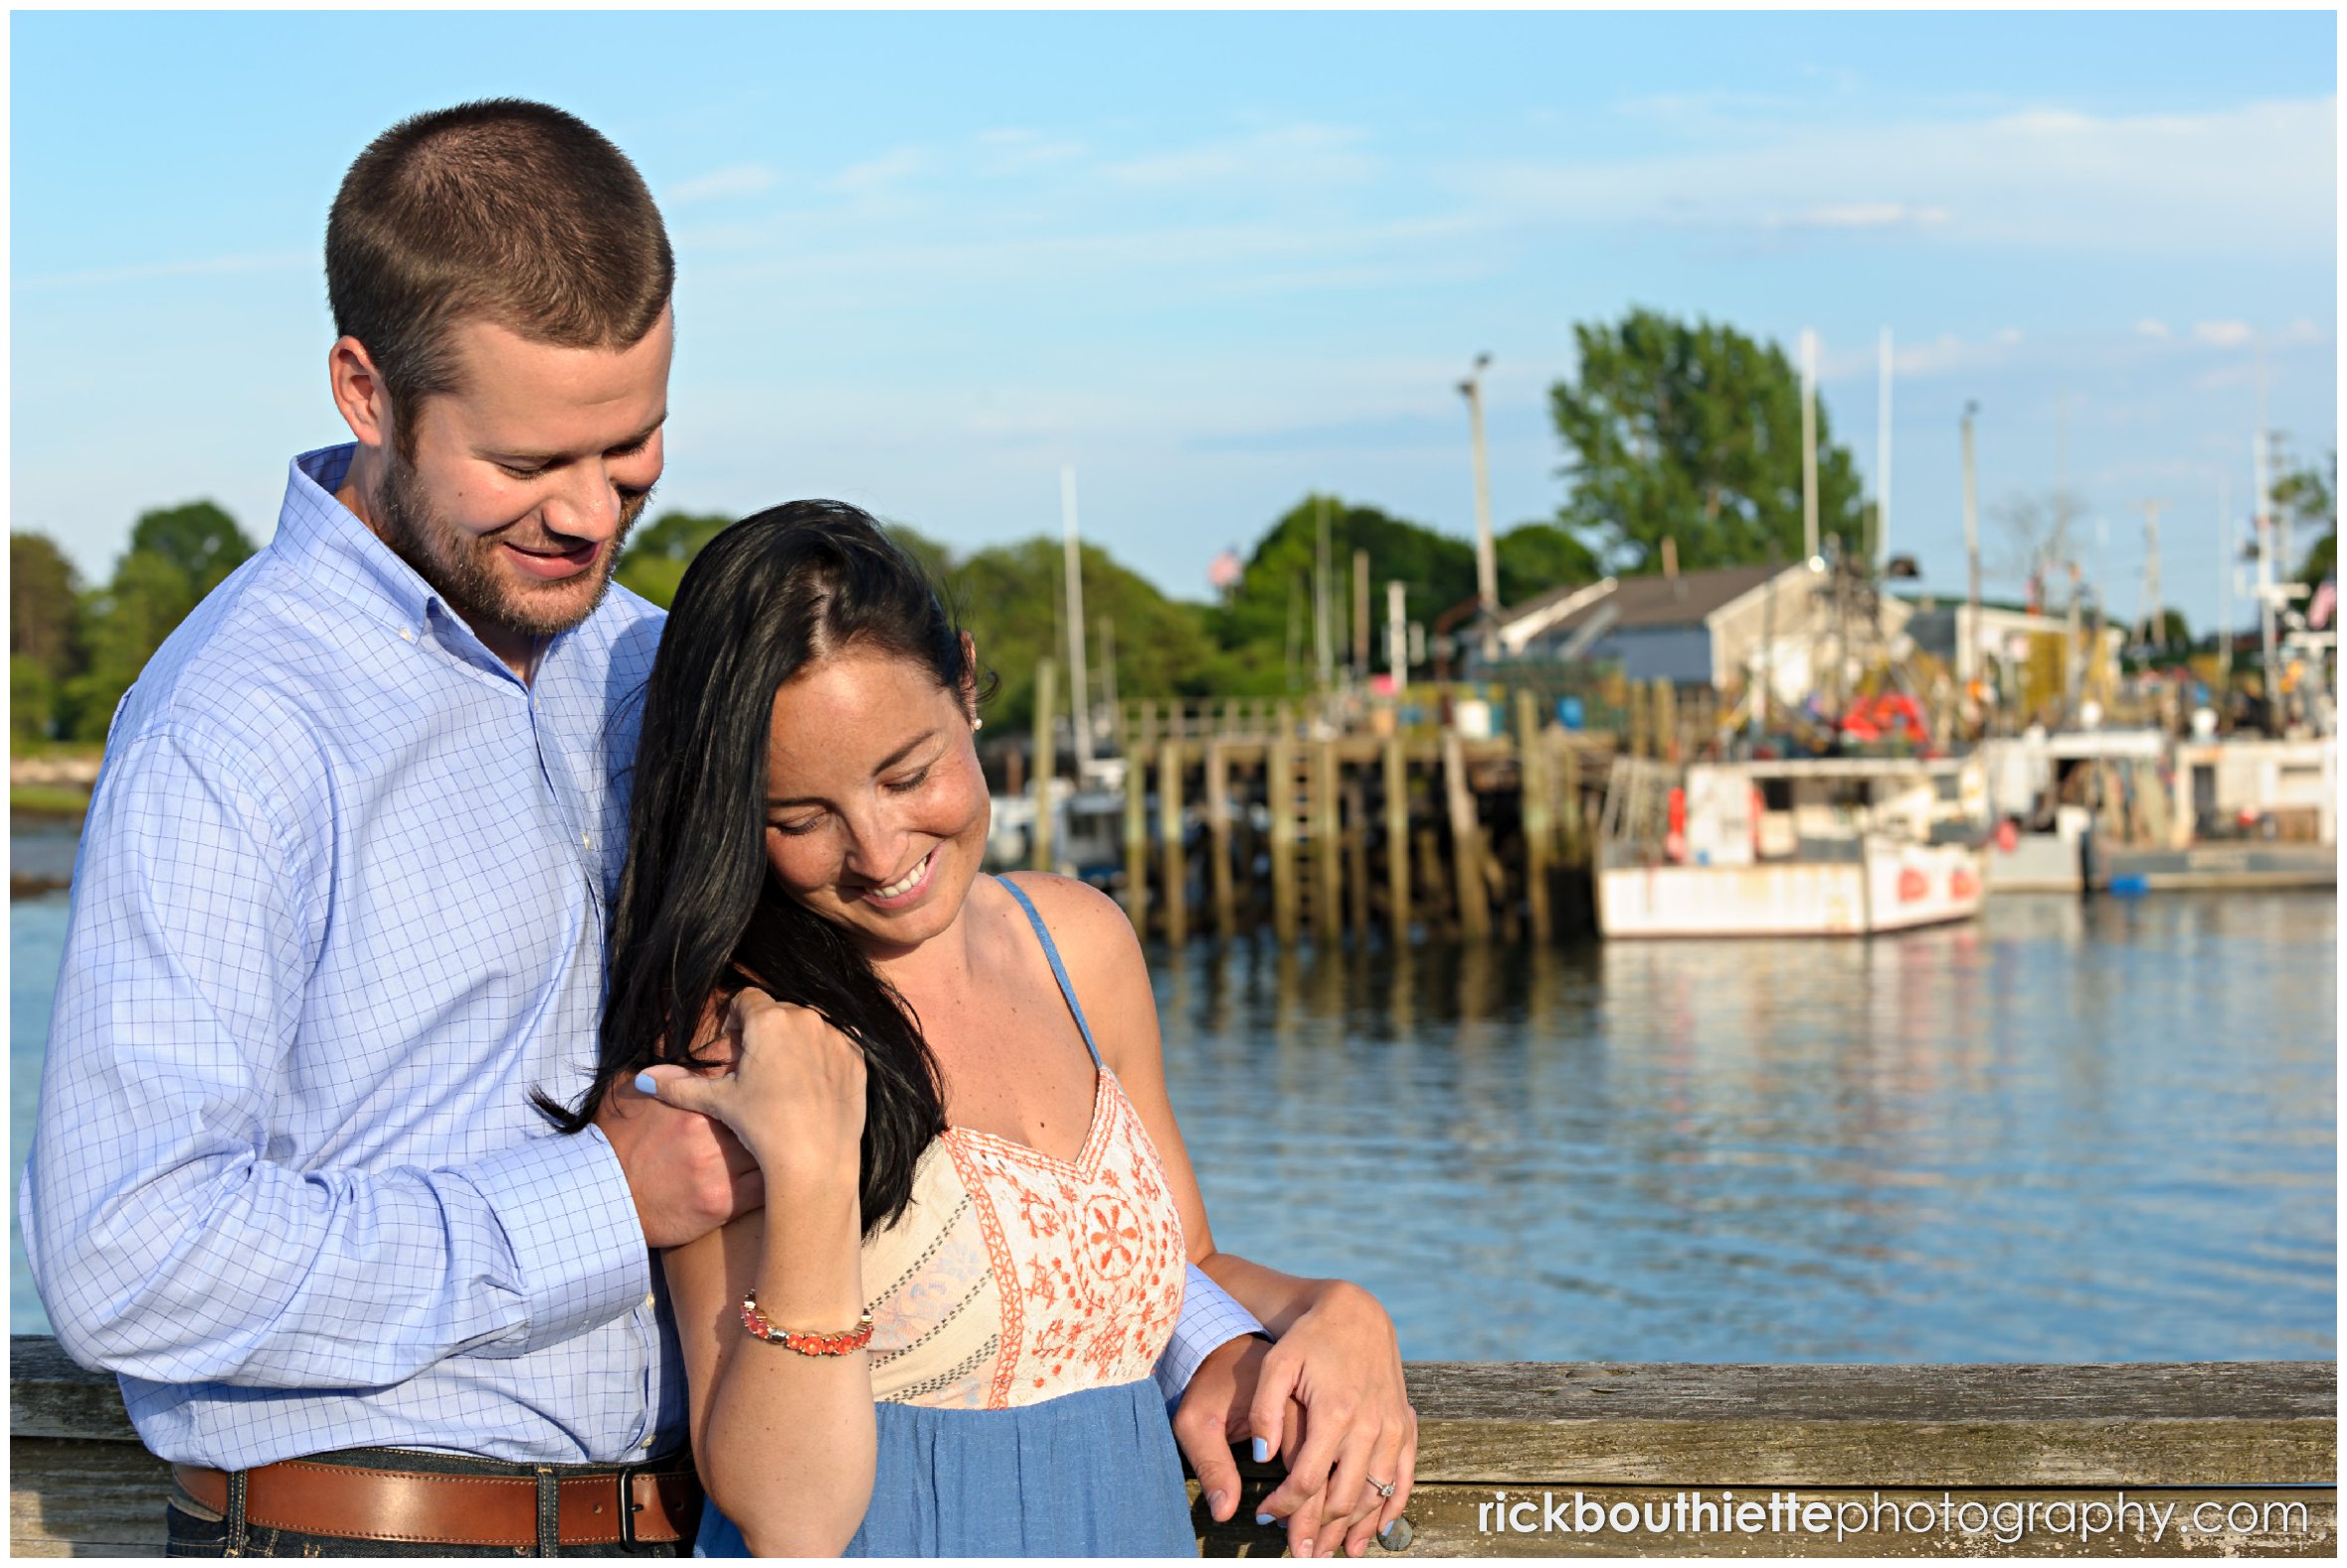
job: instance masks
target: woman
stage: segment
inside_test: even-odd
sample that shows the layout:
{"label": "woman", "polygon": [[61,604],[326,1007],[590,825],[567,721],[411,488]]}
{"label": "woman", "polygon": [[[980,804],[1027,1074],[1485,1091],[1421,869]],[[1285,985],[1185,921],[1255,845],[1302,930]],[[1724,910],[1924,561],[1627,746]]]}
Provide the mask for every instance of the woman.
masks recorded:
{"label": "woman", "polygon": [[[1216,1251],[1165,1091],[1152,991],[1133,932],[1112,901],[1067,878],[982,875],[990,802],[973,744],[981,693],[974,651],[912,561],[861,511],[806,501],[737,523],[701,551],[680,585],[646,694],[599,1075],[580,1121],[623,1082],[725,1123],[761,1164],[767,1206],[664,1258],[689,1379],[692,1447],[711,1501],[697,1549],[706,1554],[1194,1554],[1177,1454],[1151,1373],[1178,1312],[1186,1261],[1196,1261],[1266,1324],[1290,1324],[1356,1287],[1295,1279]],[[1401,1510],[1414,1461],[1415,1423],[1401,1420],[1336,1464],[1316,1554],[1356,1553]]]}

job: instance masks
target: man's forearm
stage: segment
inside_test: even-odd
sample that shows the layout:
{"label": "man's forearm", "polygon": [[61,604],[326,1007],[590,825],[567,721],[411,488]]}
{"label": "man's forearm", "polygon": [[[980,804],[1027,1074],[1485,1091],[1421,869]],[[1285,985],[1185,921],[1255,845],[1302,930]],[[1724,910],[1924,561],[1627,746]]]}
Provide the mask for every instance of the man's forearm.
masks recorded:
{"label": "man's forearm", "polygon": [[1181,1313],[1167,1348],[1152,1374],[1169,1405],[1177,1404],[1200,1363],[1214,1350],[1233,1339],[1264,1331],[1258,1320],[1194,1264],[1188,1266]]}

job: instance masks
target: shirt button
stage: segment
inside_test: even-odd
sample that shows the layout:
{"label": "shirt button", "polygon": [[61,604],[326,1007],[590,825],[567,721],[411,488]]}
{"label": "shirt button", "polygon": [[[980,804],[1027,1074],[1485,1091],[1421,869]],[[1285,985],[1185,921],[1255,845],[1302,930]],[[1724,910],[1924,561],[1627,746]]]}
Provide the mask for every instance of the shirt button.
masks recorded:
{"label": "shirt button", "polygon": [[639,1448],[644,1451],[648,1451],[654,1448],[656,1443],[656,1436],[648,1436],[640,1443]]}
{"label": "shirt button", "polygon": [[399,634],[403,640],[412,643],[415,639],[415,633],[406,627],[400,629]]}
{"label": "shirt button", "polygon": [[656,1310],[656,1300],[654,1295],[648,1293],[643,1300],[642,1307],[644,1310],[651,1311]]}

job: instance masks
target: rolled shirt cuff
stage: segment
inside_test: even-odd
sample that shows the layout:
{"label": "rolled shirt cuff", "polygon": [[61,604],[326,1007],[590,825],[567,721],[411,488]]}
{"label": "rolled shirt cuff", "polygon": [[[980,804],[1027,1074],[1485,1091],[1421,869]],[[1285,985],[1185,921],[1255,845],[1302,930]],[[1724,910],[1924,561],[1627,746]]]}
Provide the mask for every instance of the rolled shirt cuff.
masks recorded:
{"label": "rolled shirt cuff", "polygon": [[1187,1269],[1182,1308],[1171,1340],[1152,1373],[1170,1410],[1177,1406],[1199,1364],[1216,1349],[1235,1338],[1266,1332],[1260,1322],[1193,1263]]}
{"label": "rolled shirt cuff", "polygon": [[640,1305],[651,1290],[651,1262],[623,1168],[602,1130],[591,1127],[577,1134],[539,1134],[472,1164],[466,1172],[490,1207],[507,1237],[528,1316],[522,1352],[534,1350],[598,1326]]}

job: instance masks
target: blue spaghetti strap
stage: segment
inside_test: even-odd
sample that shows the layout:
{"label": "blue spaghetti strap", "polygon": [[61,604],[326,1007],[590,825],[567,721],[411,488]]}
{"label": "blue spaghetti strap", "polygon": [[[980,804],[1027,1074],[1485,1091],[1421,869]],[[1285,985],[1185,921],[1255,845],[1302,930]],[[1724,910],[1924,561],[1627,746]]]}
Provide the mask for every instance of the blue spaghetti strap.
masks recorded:
{"label": "blue spaghetti strap", "polygon": [[1027,895],[1007,878],[995,877],[996,881],[1009,892],[1022,908],[1038,936],[1058,985],[1077,1024],[1088,1052],[1099,1070],[1103,1065],[1084,1014],[1055,945],[1039,913]]}

